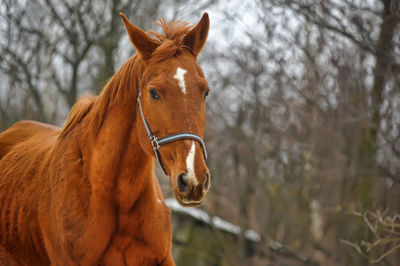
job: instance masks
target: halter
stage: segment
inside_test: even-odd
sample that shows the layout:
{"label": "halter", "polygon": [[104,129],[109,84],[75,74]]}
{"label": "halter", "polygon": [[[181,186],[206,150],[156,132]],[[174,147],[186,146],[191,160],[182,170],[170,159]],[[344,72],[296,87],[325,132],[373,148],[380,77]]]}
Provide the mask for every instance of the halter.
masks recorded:
{"label": "halter", "polygon": [[181,133],[169,135],[165,137],[159,139],[153,134],[147,121],[144,116],[141,105],[140,96],[141,98],[141,90],[139,89],[137,100],[139,110],[140,110],[141,117],[146,129],[147,133],[155,154],[157,160],[165,175],[169,176],[168,175],[162,162],[161,157],[159,152],[159,148],[163,145],[180,140],[186,139],[190,139],[199,142],[203,150],[204,158],[207,159],[207,154],[205,145],[203,139],[199,136],[195,134],[191,133]]}

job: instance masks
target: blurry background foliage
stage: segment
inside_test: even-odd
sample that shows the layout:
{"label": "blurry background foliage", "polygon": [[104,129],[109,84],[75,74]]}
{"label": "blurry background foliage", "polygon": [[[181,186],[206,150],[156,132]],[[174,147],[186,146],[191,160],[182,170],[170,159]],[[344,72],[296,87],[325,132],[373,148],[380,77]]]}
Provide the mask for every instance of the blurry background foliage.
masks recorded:
{"label": "blurry background foliage", "polygon": [[[152,23],[160,17],[187,20],[195,24],[205,10],[212,20],[209,41],[199,59],[209,81],[212,93],[208,101],[206,140],[210,155],[209,164],[212,174],[212,190],[203,209],[213,216],[221,217],[246,230],[251,228],[261,235],[256,252],[249,257],[247,243],[243,233],[236,236],[233,243],[218,236],[221,260],[219,264],[236,265],[400,265],[400,61],[400,3],[396,0],[235,0],[229,1],[185,0],[102,0],[0,0],[0,129],[4,130],[19,119],[32,119],[62,125],[71,107],[79,96],[98,92],[119,66],[134,52],[119,16],[121,10],[133,23],[144,29],[157,29]],[[171,196],[169,180],[160,177],[166,196]]]}

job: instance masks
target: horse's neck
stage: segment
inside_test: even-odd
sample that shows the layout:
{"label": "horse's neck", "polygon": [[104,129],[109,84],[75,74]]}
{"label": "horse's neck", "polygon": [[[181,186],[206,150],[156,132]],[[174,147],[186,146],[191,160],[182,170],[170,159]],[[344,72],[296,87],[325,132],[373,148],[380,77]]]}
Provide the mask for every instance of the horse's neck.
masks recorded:
{"label": "horse's neck", "polygon": [[[135,72],[129,69],[129,64],[135,64],[136,57],[129,61],[117,72],[115,76],[119,77],[115,83],[111,83],[105,87],[106,91],[99,96],[98,101],[108,102],[107,109],[97,108],[96,103],[91,111],[89,120],[94,117],[102,117],[101,121],[101,126],[95,134],[90,134],[86,135],[87,139],[83,140],[90,158],[90,166],[93,189],[103,194],[99,196],[115,196],[120,204],[126,207],[134,201],[136,197],[145,190],[148,191],[148,187],[153,187],[154,181],[152,177],[153,171],[153,159],[143,151],[137,137],[136,130],[136,100],[138,84],[141,76],[139,63]],[[130,87],[124,87],[129,83]],[[116,91],[121,94],[116,95]],[[139,73],[135,75],[131,73]]]}
{"label": "horse's neck", "polygon": [[[137,137],[136,130],[136,124],[135,106],[115,103],[107,112],[107,115],[97,135],[89,152],[92,154],[91,163],[94,167],[92,168],[96,173],[92,182],[99,185],[99,188],[105,188],[104,193],[112,192],[122,204],[126,205],[126,201],[132,202],[137,193],[141,193],[147,186],[152,185],[147,181],[151,180],[153,164],[153,159],[143,151]],[[131,191],[125,194],[126,189]]]}
{"label": "horse's neck", "polygon": [[140,198],[145,198],[148,203],[152,201],[154,202],[157,196],[156,186],[158,181],[154,178],[153,165],[153,158],[146,154],[142,149],[136,134],[136,127],[134,127],[127,144],[125,156],[123,156],[121,164],[120,173],[116,183],[116,199],[119,206],[119,210],[128,212],[132,211],[135,204]]}

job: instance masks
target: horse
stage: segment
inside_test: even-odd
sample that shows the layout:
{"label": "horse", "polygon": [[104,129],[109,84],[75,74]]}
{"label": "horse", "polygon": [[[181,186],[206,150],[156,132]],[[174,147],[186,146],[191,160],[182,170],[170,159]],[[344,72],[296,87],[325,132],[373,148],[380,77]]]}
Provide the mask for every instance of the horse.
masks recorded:
{"label": "horse", "polygon": [[136,53],[124,63],[108,82],[98,96],[87,96],[79,99],[73,106],[63,128],[32,121],[19,121],[0,134],[0,264],[5,265],[173,265],[172,246],[171,211],[165,204],[161,190],[153,169],[154,161],[158,161],[165,172],[170,178],[175,197],[182,206],[188,207],[201,205],[210,187],[210,174],[205,161],[206,152],[203,140],[205,125],[205,99],[209,92],[205,76],[197,61],[197,57],[205,45],[209,29],[209,18],[206,12],[194,27],[183,21],[166,22],[162,19],[158,23],[164,33],[146,32],[134,25],[121,13],[122,19]]}

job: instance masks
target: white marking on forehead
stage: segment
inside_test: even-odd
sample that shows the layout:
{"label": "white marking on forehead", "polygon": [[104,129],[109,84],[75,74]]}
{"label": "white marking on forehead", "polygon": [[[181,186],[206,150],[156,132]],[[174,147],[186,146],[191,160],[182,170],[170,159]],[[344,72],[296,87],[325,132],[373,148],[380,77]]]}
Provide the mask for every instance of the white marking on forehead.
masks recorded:
{"label": "white marking on forehead", "polygon": [[186,70],[179,67],[178,67],[175,76],[174,74],[174,78],[178,80],[179,84],[179,86],[182,90],[183,93],[186,94],[186,87],[185,83],[184,76],[187,72]]}
{"label": "white marking on forehead", "polygon": [[192,143],[191,148],[189,152],[186,160],[187,172],[187,177],[185,181],[191,182],[192,184],[196,186],[198,183],[195,173],[194,168],[195,150],[195,144],[193,140]]}

